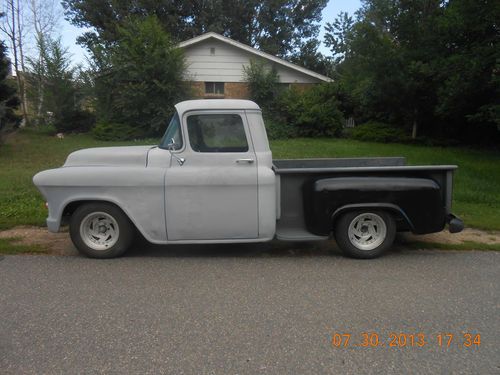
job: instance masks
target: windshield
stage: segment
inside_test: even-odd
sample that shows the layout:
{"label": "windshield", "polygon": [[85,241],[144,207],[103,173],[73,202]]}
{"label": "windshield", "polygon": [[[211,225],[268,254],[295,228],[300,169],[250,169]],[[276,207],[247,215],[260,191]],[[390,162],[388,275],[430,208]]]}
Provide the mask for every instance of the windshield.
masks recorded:
{"label": "windshield", "polygon": [[174,141],[175,146],[173,149],[177,150],[182,148],[183,144],[182,136],[181,131],[180,120],[177,111],[173,116],[161,141],[159,145],[160,148],[167,149],[169,144],[172,144],[172,138]]}

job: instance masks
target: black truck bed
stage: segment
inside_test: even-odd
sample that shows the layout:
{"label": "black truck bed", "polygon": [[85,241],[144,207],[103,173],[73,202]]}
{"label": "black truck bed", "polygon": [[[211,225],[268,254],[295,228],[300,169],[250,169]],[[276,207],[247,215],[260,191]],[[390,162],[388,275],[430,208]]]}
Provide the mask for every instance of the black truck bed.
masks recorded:
{"label": "black truck bed", "polygon": [[451,212],[452,182],[453,171],[458,167],[450,165],[407,166],[405,157],[375,157],[373,158],[346,158],[324,159],[289,159],[273,160],[273,168],[277,176],[277,238],[284,240],[294,240],[301,239],[305,240],[324,239],[324,237],[318,237],[307,231],[304,219],[303,196],[302,188],[308,179],[325,178],[341,176],[361,176],[365,177],[388,176],[419,177],[431,178],[438,183],[441,189],[447,212]]}

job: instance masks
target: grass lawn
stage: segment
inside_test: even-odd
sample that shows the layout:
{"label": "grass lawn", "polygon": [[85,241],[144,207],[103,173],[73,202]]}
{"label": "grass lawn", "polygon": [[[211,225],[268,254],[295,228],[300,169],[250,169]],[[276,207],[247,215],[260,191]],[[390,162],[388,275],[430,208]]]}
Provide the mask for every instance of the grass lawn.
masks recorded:
{"label": "grass lawn", "polygon": [[19,243],[21,238],[0,238],[0,254],[7,254],[11,255],[16,254],[42,254],[47,253],[46,249],[38,245],[29,244],[31,245],[26,245]]}
{"label": "grass lawn", "polygon": [[[409,164],[457,164],[459,168],[455,175],[455,181],[453,212],[463,218],[467,226],[491,230],[500,230],[500,153],[456,148],[428,147],[408,145],[371,143],[344,139],[296,139],[288,140],[271,141],[274,158],[358,157],[379,156],[405,156]],[[6,144],[0,146],[0,230],[19,225],[44,225],[46,213],[43,199],[32,184],[32,175],[41,170],[61,166],[69,153],[75,150],[89,147],[140,144],[155,144],[156,140],[136,142],[110,142],[96,141],[88,134],[68,135],[62,140],[38,131],[25,129],[8,137]]]}

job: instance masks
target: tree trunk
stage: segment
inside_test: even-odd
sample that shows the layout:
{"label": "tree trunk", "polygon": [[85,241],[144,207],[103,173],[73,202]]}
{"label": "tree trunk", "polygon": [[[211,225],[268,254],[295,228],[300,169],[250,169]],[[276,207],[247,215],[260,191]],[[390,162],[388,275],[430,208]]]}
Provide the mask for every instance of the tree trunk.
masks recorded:
{"label": "tree trunk", "polygon": [[414,113],[412,129],[412,139],[416,139],[417,135],[418,128],[417,115],[417,110],[415,110]]}
{"label": "tree trunk", "polygon": [[30,124],[28,112],[27,90],[25,83],[25,72],[26,72],[24,59],[23,40],[20,12],[21,13],[20,3],[19,0],[17,0],[16,5],[17,31],[17,43],[19,51],[19,55],[22,74],[20,78],[20,84],[21,82],[20,91],[22,108],[25,126]]}
{"label": "tree trunk", "polygon": [[[38,93],[38,100],[36,114],[36,120],[37,124],[39,124],[41,117],[44,101],[44,80],[45,72],[41,70],[38,75],[37,89]],[[45,48],[45,44],[44,37],[41,32],[40,33],[37,28],[37,39],[39,46],[39,66],[42,67],[44,66],[44,60],[43,49]]]}
{"label": "tree trunk", "polygon": [[414,119],[412,129],[412,139],[416,139],[417,135],[418,125],[416,119]]}

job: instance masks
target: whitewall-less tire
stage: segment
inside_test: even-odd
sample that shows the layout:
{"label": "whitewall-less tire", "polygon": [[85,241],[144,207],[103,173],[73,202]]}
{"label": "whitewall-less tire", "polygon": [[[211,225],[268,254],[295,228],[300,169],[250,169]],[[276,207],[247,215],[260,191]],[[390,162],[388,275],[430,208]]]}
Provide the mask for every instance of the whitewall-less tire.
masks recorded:
{"label": "whitewall-less tire", "polygon": [[356,258],[369,259],[377,257],[383,254],[392,244],[394,240],[396,232],[396,224],[392,215],[383,211],[352,211],[342,215],[336,222],[334,230],[336,242],[345,255]]}
{"label": "whitewall-less tire", "polygon": [[73,243],[80,253],[93,258],[112,258],[122,255],[130,246],[135,234],[135,229],[126,215],[119,208],[112,204],[104,202],[94,202],[80,205],[72,216],[70,222],[70,235]]}

